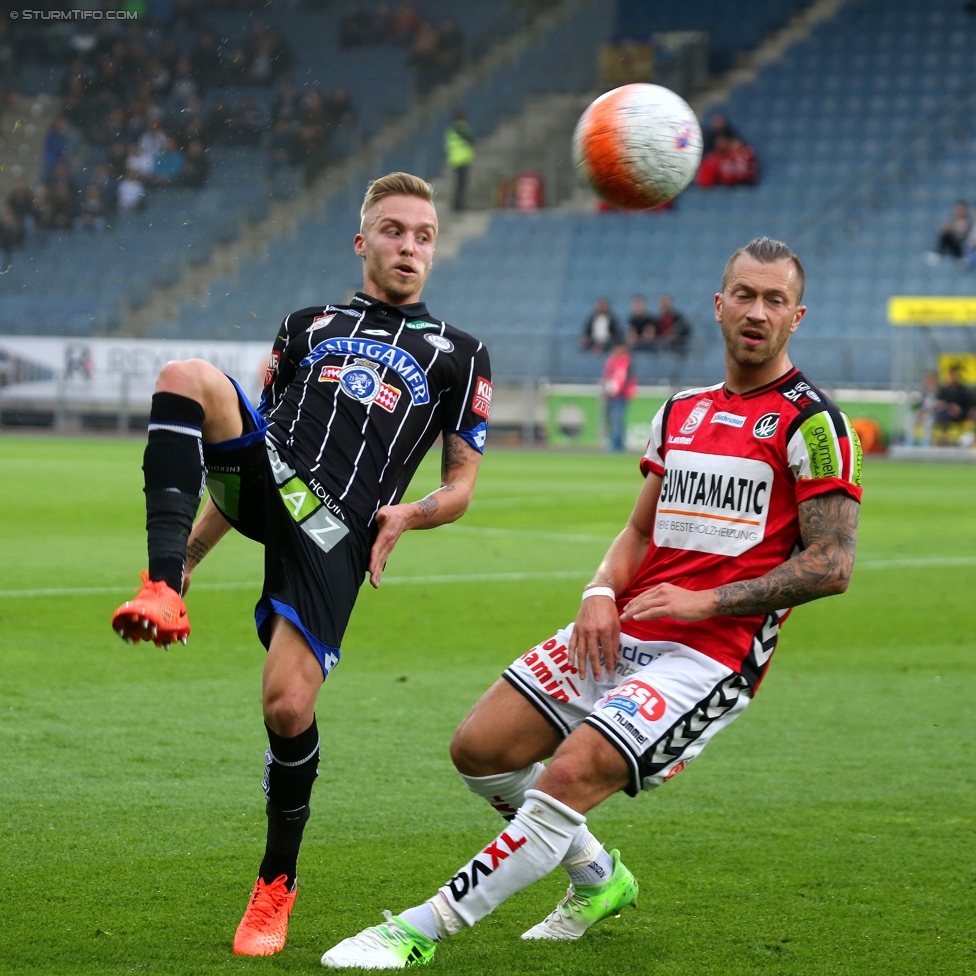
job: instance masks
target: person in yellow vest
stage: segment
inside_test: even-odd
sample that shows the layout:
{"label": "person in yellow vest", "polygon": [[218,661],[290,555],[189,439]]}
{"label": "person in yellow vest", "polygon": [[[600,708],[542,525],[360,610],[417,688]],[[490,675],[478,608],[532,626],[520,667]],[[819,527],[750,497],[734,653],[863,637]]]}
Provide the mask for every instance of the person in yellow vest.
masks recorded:
{"label": "person in yellow vest", "polygon": [[464,210],[468,169],[475,157],[471,129],[463,110],[459,109],[455,111],[452,123],[445,132],[444,143],[448,166],[455,171],[455,183],[453,203],[453,210],[459,212]]}

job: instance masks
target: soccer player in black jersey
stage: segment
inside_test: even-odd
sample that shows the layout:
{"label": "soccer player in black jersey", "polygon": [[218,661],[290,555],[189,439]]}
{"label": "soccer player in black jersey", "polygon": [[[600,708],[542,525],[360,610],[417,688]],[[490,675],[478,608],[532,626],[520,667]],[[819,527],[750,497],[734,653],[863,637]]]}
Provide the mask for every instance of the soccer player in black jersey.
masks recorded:
{"label": "soccer player in black jersey", "polygon": [[[144,462],[149,561],[140,594],[117,610],[111,625],[126,640],[152,640],[158,645],[186,639],[190,628],[182,598],[196,565],[231,527],[265,546],[265,581],[255,612],[258,635],[268,651],[263,678],[263,711],[269,739],[265,780],[268,822],[266,854],[233,946],[238,955],[268,955],[283,948],[296,889],[297,858],[320,754],[314,707],[320,686],[338,661],[342,636],[366,572],[376,588],[389,555],[404,530],[433,527],[458,519],[469,506],[483,452],[492,391],[489,358],[483,343],[431,316],[419,299],[432,263],[438,226],[430,185],[415,176],[394,172],[370,184],[362,208],[362,224],[353,246],[364,262],[364,288],[346,305],[314,306],[286,315],[275,338],[260,405],[254,410],[234,381],[203,360],[169,362],[161,371],[153,400]],[[443,435],[442,486],[420,500],[406,505],[400,500],[420,462],[439,434]],[[211,496],[194,524],[205,481]]]}

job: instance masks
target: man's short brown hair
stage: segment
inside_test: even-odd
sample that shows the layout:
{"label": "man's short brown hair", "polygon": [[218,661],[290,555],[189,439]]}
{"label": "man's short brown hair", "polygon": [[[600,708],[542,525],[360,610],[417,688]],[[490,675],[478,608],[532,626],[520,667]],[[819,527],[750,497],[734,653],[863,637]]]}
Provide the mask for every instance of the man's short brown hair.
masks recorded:
{"label": "man's short brown hair", "polygon": [[431,185],[419,177],[403,172],[393,172],[373,181],[368,184],[361,210],[361,227],[363,226],[367,212],[382,199],[391,195],[403,195],[414,196],[432,203],[434,190]]}
{"label": "man's short brown hair", "polygon": [[738,248],[729,259],[725,267],[722,280],[722,291],[725,291],[730,281],[735,263],[741,255],[747,254],[759,262],[766,264],[775,263],[785,260],[791,260],[795,266],[798,289],[797,304],[801,303],[805,287],[805,270],[800,260],[787,244],[777,240],[766,237],[753,239],[745,248]]}

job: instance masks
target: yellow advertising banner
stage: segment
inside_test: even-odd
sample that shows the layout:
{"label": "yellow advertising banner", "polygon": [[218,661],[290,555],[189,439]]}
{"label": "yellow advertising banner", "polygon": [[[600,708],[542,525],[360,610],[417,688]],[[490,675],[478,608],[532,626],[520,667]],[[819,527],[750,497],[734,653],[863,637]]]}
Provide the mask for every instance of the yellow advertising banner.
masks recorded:
{"label": "yellow advertising banner", "polygon": [[969,326],[976,325],[976,297],[938,296],[891,296],[888,301],[888,323],[895,326],[937,325],[946,326]]}
{"label": "yellow advertising banner", "polygon": [[949,369],[959,369],[961,383],[966,386],[976,386],[976,354],[968,353],[943,353],[938,356],[938,370],[940,383],[945,384],[949,382]]}

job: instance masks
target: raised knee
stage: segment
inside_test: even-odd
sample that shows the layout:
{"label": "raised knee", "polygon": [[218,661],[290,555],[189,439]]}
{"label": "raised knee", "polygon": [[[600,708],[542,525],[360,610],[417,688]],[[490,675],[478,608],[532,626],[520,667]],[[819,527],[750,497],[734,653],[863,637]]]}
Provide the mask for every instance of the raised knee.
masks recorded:
{"label": "raised knee", "polygon": [[485,776],[508,770],[499,769],[496,757],[487,754],[465,730],[463,726],[456,731],[450,745],[450,755],[456,770],[463,775],[472,776]]}
{"label": "raised knee", "polygon": [[208,372],[216,369],[212,365],[202,360],[192,359],[180,361],[172,361],[165,364],[160,371],[156,385],[156,392],[168,392],[199,399],[206,383]]}
{"label": "raised knee", "polygon": [[292,693],[284,693],[270,698],[266,698],[263,704],[264,719],[269,728],[278,735],[287,738],[292,738],[302,733],[311,724],[310,707],[304,696]]}

